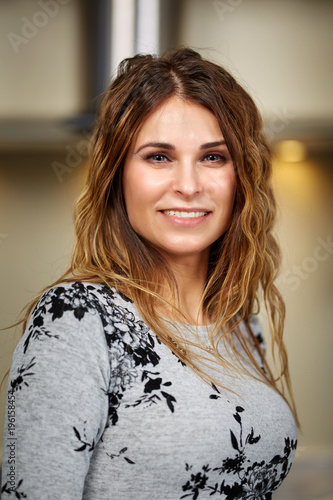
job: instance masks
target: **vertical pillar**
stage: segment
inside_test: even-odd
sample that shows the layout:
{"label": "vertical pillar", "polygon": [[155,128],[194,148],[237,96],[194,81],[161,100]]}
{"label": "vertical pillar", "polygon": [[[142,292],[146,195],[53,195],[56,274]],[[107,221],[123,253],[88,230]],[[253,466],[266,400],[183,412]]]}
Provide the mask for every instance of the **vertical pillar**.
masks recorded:
{"label": "vertical pillar", "polygon": [[137,15],[135,51],[138,53],[159,53],[160,45],[160,0],[137,0]]}
{"label": "vertical pillar", "polygon": [[121,60],[134,55],[135,50],[136,0],[112,0],[111,21],[111,76],[114,76],[118,65]]}

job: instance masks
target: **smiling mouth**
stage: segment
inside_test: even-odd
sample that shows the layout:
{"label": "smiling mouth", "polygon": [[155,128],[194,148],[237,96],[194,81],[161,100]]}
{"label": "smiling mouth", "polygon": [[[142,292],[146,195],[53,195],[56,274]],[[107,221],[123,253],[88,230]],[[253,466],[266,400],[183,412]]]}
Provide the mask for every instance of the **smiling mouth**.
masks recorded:
{"label": "smiling mouth", "polygon": [[189,212],[185,211],[163,210],[162,210],[163,213],[170,216],[173,216],[186,219],[191,218],[196,218],[205,216],[210,212],[204,211],[193,211]]}

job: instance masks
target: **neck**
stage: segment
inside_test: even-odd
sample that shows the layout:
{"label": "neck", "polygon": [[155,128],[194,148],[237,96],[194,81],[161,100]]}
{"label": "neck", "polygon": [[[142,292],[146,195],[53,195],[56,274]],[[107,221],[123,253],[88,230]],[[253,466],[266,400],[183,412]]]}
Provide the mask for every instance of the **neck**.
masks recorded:
{"label": "neck", "polygon": [[174,274],[178,287],[178,307],[185,316],[190,324],[197,324],[202,325],[207,324],[207,318],[204,317],[203,311],[201,305],[201,301],[206,281],[208,268],[208,254],[203,258],[201,255],[200,258],[191,256],[174,259],[169,264]]}

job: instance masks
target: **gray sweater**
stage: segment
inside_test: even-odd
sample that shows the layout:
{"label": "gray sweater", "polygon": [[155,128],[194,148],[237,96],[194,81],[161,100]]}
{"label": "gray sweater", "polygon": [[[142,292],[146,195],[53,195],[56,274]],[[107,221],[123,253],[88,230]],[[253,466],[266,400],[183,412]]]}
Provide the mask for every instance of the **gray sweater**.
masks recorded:
{"label": "gray sweater", "polygon": [[[268,500],[288,473],[295,453],[297,433],[294,420],[288,406],[278,393],[260,381],[246,375],[236,377],[221,371],[222,379],[234,392],[209,385],[174,355],[145,324],[133,303],[121,294],[103,285],[83,283],[72,283],[50,289],[43,295],[32,314],[23,337],[15,350],[9,380],[5,421],[2,490],[2,499],[55,500],[124,500],[233,499]],[[256,336],[262,341],[259,323],[253,318],[250,325]],[[207,337],[207,327],[200,327],[197,332],[202,343]],[[232,354],[221,345],[221,354],[231,361]],[[250,342],[246,329],[242,326],[243,336]]]}

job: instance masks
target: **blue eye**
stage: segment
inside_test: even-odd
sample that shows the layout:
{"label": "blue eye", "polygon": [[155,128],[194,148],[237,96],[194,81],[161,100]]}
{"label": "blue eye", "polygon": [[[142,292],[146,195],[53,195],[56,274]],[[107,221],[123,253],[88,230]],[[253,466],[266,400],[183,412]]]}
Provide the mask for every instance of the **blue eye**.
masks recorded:
{"label": "blue eye", "polygon": [[165,155],[157,153],[158,154],[151,154],[146,157],[147,160],[151,160],[157,163],[159,163],[163,162],[167,160],[167,157]]}
{"label": "blue eye", "polygon": [[165,156],[160,154],[155,154],[157,155],[153,155],[154,162],[155,161],[157,161],[158,162],[166,160],[166,157]]}
{"label": "blue eye", "polygon": [[224,155],[215,153],[211,153],[207,155],[204,158],[205,161],[217,163],[225,163],[230,159]]}
{"label": "blue eye", "polygon": [[206,160],[207,159],[210,161],[217,161],[222,158],[220,157],[222,156],[215,154],[210,154],[206,156]]}

